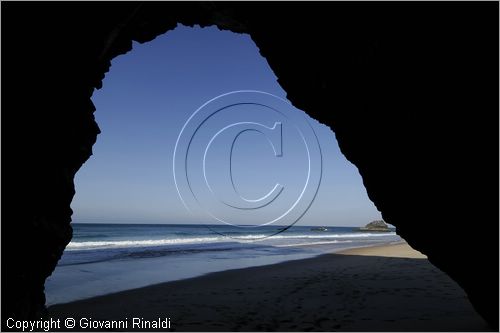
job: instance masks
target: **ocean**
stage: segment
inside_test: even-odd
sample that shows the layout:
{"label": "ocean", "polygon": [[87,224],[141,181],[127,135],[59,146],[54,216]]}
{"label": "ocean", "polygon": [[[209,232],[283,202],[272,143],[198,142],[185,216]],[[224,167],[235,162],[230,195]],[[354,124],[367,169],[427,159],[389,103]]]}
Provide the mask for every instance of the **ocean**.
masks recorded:
{"label": "ocean", "polygon": [[47,280],[45,286],[47,305],[63,303],[164,282],[194,277],[213,272],[262,265],[307,258],[344,249],[401,241],[394,231],[384,233],[361,232],[351,227],[329,227],[325,230],[309,226],[293,226],[288,229],[274,225],[255,228],[236,227],[221,225],[141,224],[94,224],[72,223],[74,234],[54,272]]}

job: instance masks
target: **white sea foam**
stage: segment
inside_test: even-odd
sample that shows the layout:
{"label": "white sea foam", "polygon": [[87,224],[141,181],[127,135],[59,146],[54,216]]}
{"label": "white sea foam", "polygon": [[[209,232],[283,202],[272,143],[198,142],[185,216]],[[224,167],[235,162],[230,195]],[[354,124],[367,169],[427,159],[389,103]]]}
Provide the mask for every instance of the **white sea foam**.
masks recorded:
{"label": "white sea foam", "polygon": [[[328,234],[308,235],[304,234],[302,235],[274,235],[267,238],[268,239],[319,239],[342,238],[363,238],[368,237],[389,236],[393,236],[397,234],[394,232],[390,232],[386,233],[357,233],[335,234]],[[269,235],[262,234],[258,234],[260,235],[255,235],[235,236],[235,238],[244,239],[250,239],[267,237]]]}
{"label": "white sea foam", "polygon": [[303,243],[289,244],[275,245],[275,247],[288,247],[307,246],[321,245],[336,244],[351,243],[354,241],[350,240],[341,241],[337,240],[333,240],[333,241],[312,242]]}
{"label": "white sea foam", "polygon": [[220,237],[177,238],[167,239],[145,240],[103,241],[95,241],[71,242],[67,245],[66,249],[70,250],[92,248],[115,248],[138,247],[163,246],[164,245],[187,244],[206,243],[217,242],[226,238]]}
{"label": "white sea foam", "polygon": [[[269,237],[265,234],[245,235],[236,235],[232,238],[223,236],[209,237],[189,237],[177,238],[155,239],[131,240],[88,241],[71,241],[66,248],[68,250],[83,250],[88,249],[111,248],[146,247],[189,244],[212,243],[243,240],[244,241],[259,240],[263,239],[267,241],[293,239],[305,239],[303,240],[316,239],[325,240],[366,238],[369,237],[392,236],[397,235],[393,232],[388,233],[351,233],[341,234],[295,235],[274,235]],[[309,243],[301,243],[300,245],[304,246]],[[328,241],[335,244],[335,241]]]}

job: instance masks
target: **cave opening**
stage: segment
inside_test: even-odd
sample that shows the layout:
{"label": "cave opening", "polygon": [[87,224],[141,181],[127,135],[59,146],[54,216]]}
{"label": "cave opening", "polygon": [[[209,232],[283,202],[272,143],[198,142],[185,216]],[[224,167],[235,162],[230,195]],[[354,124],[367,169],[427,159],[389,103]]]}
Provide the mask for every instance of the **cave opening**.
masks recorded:
{"label": "cave opening", "polygon": [[[302,179],[312,183],[313,178],[306,171],[320,174],[309,198],[310,203],[297,214],[266,224],[268,215],[279,216],[293,201],[285,197],[274,210],[260,213],[257,208],[244,215],[241,209],[227,219],[234,226],[213,218],[202,209],[194,210],[184,205],[177,186],[172,162],[179,134],[190,117],[206,102],[234,91],[264,92],[272,94],[270,102],[289,103],[273,72],[248,34],[238,34],[213,27],[200,28],[181,26],[142,45],[135,43],[131,52],[115,58],[101,90],[94,91],[93,100],[97,110],[95,116],[102,132],[93,148],[93,155],[75,175],[76,193],[72,203],[74,235],[56,269],[46,284],[47,305],[52,305],[167,281],[182,279],[214,271],[267,264],[317,255],[329,248],[340,249],[401,239],[392,230],[382,235],[357,233],[356,229],[374,220],[381,220],[380,214],[368,198],[357,169],[340,153],[333,130],[294,108],[310,127],[321,148],[318,164],[308,169],[304,159],[314,152],[311,147],[301,150],[297,147],[302,141],[293,138],[295,123],[288,125],[286,116],[277,123],[283,126],[281,141],[283,158],[276,158],[276,147],[259,128],[240,131],[234,136],[230,159],[226,159],[227,150],[213,148],[213,158],[207,158],[207,174],[215,174],[212,181],[224,183],[226,176],[215,172],[226,164],[230,164],[234,188],[242,198],[262,198],[279,178],[284,187],[283,192],[291,197],[304,194]],[[277,121],[276,114],[266,108],[259,110],[254,103],[251,108],[235,109],[210,124],[218,128],[248,119],[264,124],[270,132]],[[317,155],[315,160],[307,160],[310,165],[318,162]],[[221,184],[220,191],[231,192]],[[179,253],[198,253],[187,257]]]}
{"label": "cave opening", "polygon": [[[271,4],[195,3],[148,3],[115,5],[23,5],[2,2],[4,31],[2,42],[4,60],[2,79],[10,84],[2,86],[2,120],[13,132],[4,131],[2,150],[4,173],[2,211],[2,318],[36,319],[46,315],[44,281],[53,271],[72,235],[70,206],[74,193],[74,175],[90,156],[99,129],[94,120],[91,96],[95,87],[99,88],[113,58],[129,51],[134,40],[144,43],[175,27],[176,23],[213,25],[232,31],[249,33],[270,65],[293,104],[334,129],[342,152],[358,169],[371,200],[411,246],[428,256],[430,262],[453,278],[468,294],[458,298],[472,303],[494,330],[498,327],[498,69],[498,4],[383,6],[334,3],[299,4],[283,7]],[[448,304],[433,312],[439,319],[452,318]],[[448,326],[455,331],[463,317]],[[430,225],[432,232],[422,226],[423,220]],[[428,331],[443,326],[430,325]]]}

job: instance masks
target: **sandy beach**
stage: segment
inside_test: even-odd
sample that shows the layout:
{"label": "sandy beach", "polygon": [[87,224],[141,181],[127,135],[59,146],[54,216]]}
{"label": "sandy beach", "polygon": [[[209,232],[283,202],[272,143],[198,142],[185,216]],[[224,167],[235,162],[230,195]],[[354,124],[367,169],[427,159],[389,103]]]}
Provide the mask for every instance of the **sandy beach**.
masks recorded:
{"label": "sandy beach", "polygon": [[[425,256],[403,243],[353,249],[302,260],[298,260],[264,266],[224,271],[189,279],[165,283],[69,303],[54,305],[48,309],[52,318],[76,318],[76,329],[79,329],[79,317],[95,320],[121,320],[128,323],[127,329],[115,329],[121,331],[134,330],[132,318],[151,320],[169,318],[170,331],[489,331],[488,326],[480,316],[475,312],[462,289],[446,275],[429,263]],[[143,331],[149,329],[134,327]]]}

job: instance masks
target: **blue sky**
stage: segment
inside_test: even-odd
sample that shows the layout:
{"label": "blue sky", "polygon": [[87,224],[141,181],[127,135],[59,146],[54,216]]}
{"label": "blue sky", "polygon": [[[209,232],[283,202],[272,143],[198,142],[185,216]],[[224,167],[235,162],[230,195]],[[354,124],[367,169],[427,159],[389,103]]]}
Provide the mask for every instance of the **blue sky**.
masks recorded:
{"label": "blue sky", "polygon": [[[113,60],[110,72],[106,74],[102,89],[95,91],[92,99],[97,109],[95,116],[102,132],[93,148],[94,154],[82,167],[75,177],[76,194],[72,203],[74,222],[171,223],[189,223],[206,222],[209,218],[203,210],[186,210],[175,188],[172,163],[175,144],[181,130],[188,119],[203,104],[217,96],[236,90],[258,90],[286,99],[286,94],[277,82],[274,74],[249,36],[219,30],[215,27],[205,28],[181,26],[143,45],[135,43],[132,51]],[[382,217],[367,196],[356,167],[346,160],[340,152],[334,133],[327,127],[308,117],[307,121],[317,136],[322,153],[322,179],[315,199],[297,225],[358,226]],[[277,183],[284,184],[281,207],[274,207],[276,214],[301,186],[304,175],[304,157],[299,144],[290,143],[287,136],[288,126],[283,124],[283,157],[278,159],[272,153],[271,147],[263,134],[252,130],[241,134],[236,141],[232,164],[235,185],[243,197],[258,198],[264,195]],[[215,147],[211,158],[213,166],[208,170],[213,180],[224,179],[227,175],[221,171],[228,160],[224,149]],[[263,114],[264,123],[272,125],[275,121],[272,115]],[[255,117],[259,114],[243,110],[241,114]],[[236,214],[230,217],[237,220],[241,217]]]}

